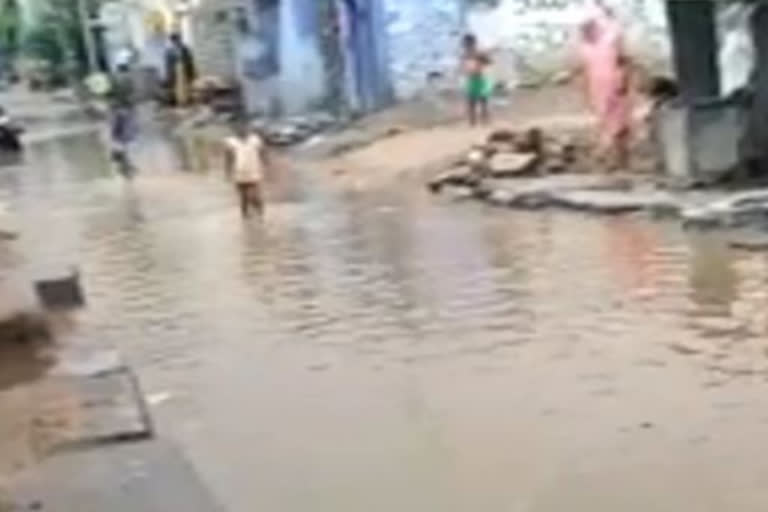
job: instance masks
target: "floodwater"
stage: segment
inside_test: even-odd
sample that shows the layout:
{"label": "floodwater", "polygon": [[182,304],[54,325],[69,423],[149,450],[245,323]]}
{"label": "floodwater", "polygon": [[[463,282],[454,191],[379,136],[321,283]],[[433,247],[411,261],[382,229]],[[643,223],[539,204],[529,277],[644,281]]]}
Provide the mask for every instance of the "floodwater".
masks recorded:
{"label": "floodwater", "polygon": [[229,511],[279,510],[286,512],[418,511],[599,512],[768,511],[768,460],[760,455],[768,429],[768,260],[764,254],[732,252],[716,234],[682,233],[677,227],[633,218],[593,218],[562,214],[509,212],[430,197],[413,181],[358,194],[336,190],[307,167],[273,189],[266,221],[241,222],[232,192],[218,174],[181,171],[170,146],[146,142],[140,156],[141,176],[129,186],[110,174],[104,150],[94,136],[82,135],[43,142],[32,149],[26,167],[2,170],[1,191],[22,219],[25,237],[17,245],[22,260],[79,264],[90,304],[63,345],[118,348],[139,374],[159,431],[182,447],[215,494]]}

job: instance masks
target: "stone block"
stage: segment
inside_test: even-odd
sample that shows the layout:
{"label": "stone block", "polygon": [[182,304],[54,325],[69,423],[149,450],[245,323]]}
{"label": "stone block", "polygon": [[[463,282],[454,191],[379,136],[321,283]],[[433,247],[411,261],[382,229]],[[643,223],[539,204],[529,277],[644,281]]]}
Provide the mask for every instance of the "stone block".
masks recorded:
{"label": "stone block", "polygon": [[489,166],[490,174],[495,177],[518,176],[531,173],[536,171],[539,160],[536,154],[532,153],[497,153],[490,159]]}
{"label": "stone block", "polygon": [[35,419],[37,429],[49,431],[47,449],[52,452],[70,451],[75,449],[129,441],[144,440],[153,437],[153,430],[142,392],[133,373],[125,366],[85,376],[75,375],[53,377],[42,387],[52,392],[41,392],[39,408],[41,412]]}
{"label": "stone block", "polygon": [[57,310],[77,308],[85,305],[85,300],[80,281],[80,275],[77,269],[74,268],[66,270],[49,270],[37,277],[34,282],[37,295],[41,305],[47,309]]}
{"label": "stone block", "polygon": [[685,227],[737,227],[752,226],[763,227],[768,226],[768,192],[760,190],[734,194],[725,198],[702,205],[686,208],[681,212]]}
{"label": "stone block", "polygon": [[473,188],[477,186],[481,181],[478,175],[467,168],[459,168],[447,171],[438,175],[428,182],[428,186],[429,190],[434,193],[439,193],[447,186]]}
{"label": "stone block", "polygon": [[678,208],[677,201],[668,193],[652,191],[648,192],[597,190],[573,190],[552,193],[552,201],[554,205],[566,208],[595,213],[618,214],[643,211],[648,212],[666,212],[673,211]]}

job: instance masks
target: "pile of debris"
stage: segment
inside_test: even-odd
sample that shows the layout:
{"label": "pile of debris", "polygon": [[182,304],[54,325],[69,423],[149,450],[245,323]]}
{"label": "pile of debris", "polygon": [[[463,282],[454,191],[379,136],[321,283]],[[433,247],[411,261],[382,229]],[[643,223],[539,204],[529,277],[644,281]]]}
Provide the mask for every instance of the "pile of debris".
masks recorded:
{"label": "pile of debris", "polygon": [[[279,119],[260,117],[251,121],[251,128],[261,133],[270,145],[284,147],[298,145],[323,132],[339,129],[344,126],[345,122],[326,112],[318,112],[301,116],[296,116]],[[208,106],[202,106],[187,117],[178,122],[177,129],[181,134],[191,129],[200,130],[208,128],[227,128],[236,118],[238,114],[224,111],[217,111]]]}
{"label": "pile of debris", "polygon": [[269,144],[282,147],[296,145],[306,141],[315,135],[322,132],[340,127],[342,123],[332,115],[326,112],[317,112],[307,115],[290,117],[280,120],[258,119],[252,123],[253,128],[261,132]]}
{"label": "pile of debris", "polygon": [[555,208],[605,214],[620,214],[645,211],[658,216],[679,215],[682,205],[679,197],[669,191],[658,188],[654,182],[644,175],[624,176],[587,172],[593,167],[589,143],[567,134],[549,135],[536,127],[520,133],[508,130],[498,130],[490,134],[485,143],[473,147],[450,169],[428,182],[428,188],[435,194],[451,186],[459,197],[476,199],[494,206],[523,209]]}
{"label": "pile of debris", "polygon": [[483,182],[490,179],[515,178],[552,175],[584,171],[588,152],[578,145],[573,137],[545,134],[541,129],[532,128],[521,133],[506,129],[496,130],[489,135],[485,143],[476,145],[469,149],[465,156],[458,161],[455,166],[430,181],[428,187],[433,193],[438,193],[446,186],[467,187],[478,190]]}

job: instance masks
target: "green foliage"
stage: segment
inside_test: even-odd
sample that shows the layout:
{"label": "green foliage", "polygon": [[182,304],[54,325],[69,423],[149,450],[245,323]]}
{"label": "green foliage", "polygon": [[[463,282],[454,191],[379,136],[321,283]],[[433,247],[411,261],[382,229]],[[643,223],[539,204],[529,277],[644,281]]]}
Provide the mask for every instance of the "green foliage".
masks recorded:
{"label": "green foliage", "polygon": [[48,63],[54,72],[65,73],[68,65],[75,64],[80,70],[84,69],[86,60],[81,22],[78,11],[77,0],[43,0],[47,3],[41,11],[41,17],[38,23],[28,31],[24,39],[24,49],[27,56]]}
{"label": "green foliage", "polygon": [[12,54],[17,51],[19,43],[19,35],[21,31],[21,27],[20,10],[16,0],[0,0],[0,51],[4,51]]}
{"label": "green foliage", "polygon": [[66,57],[66,49],[64,48],[56,30],[45,24],[42,24],[29,31],[26,35],[24,45],[24,49],[27,56],[53,64],[64,61]]}

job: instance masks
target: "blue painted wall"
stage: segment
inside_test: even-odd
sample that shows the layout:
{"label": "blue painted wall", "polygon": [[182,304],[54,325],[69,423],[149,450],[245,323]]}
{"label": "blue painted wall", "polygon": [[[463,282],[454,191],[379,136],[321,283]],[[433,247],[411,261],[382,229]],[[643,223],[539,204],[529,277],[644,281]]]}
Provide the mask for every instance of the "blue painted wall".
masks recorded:
{"label": "blue painted wall", "polygon": [[394,96],[390,72],[385,12],[381,0],[342,0],[341,5],[345,12],[346,29],[345,48],[346,65],[348,69],[349,93],[352,105],[361,111],[370,111],[387,106],[394,101]]}
{"label": "blue painted wall", "polygon": [[320,50],[320,35],[319,16],[317,0],[283,0],[280,5],[279,76],[280,100],[284,112],[289,114],[302,112],[319,105],[326,93],[326,86],[324,65]]}
{"label": "blue painted wall", "polygon": [[383,0],[384,29],[388,43],[388,60],[394,90],[398,98],[403,99],[414,96],[427,85],[427,78],[430,73],[440,73],[446,75],[453,75],[458,67],[460,39],[465,29],[465,9],[463,0]]}

